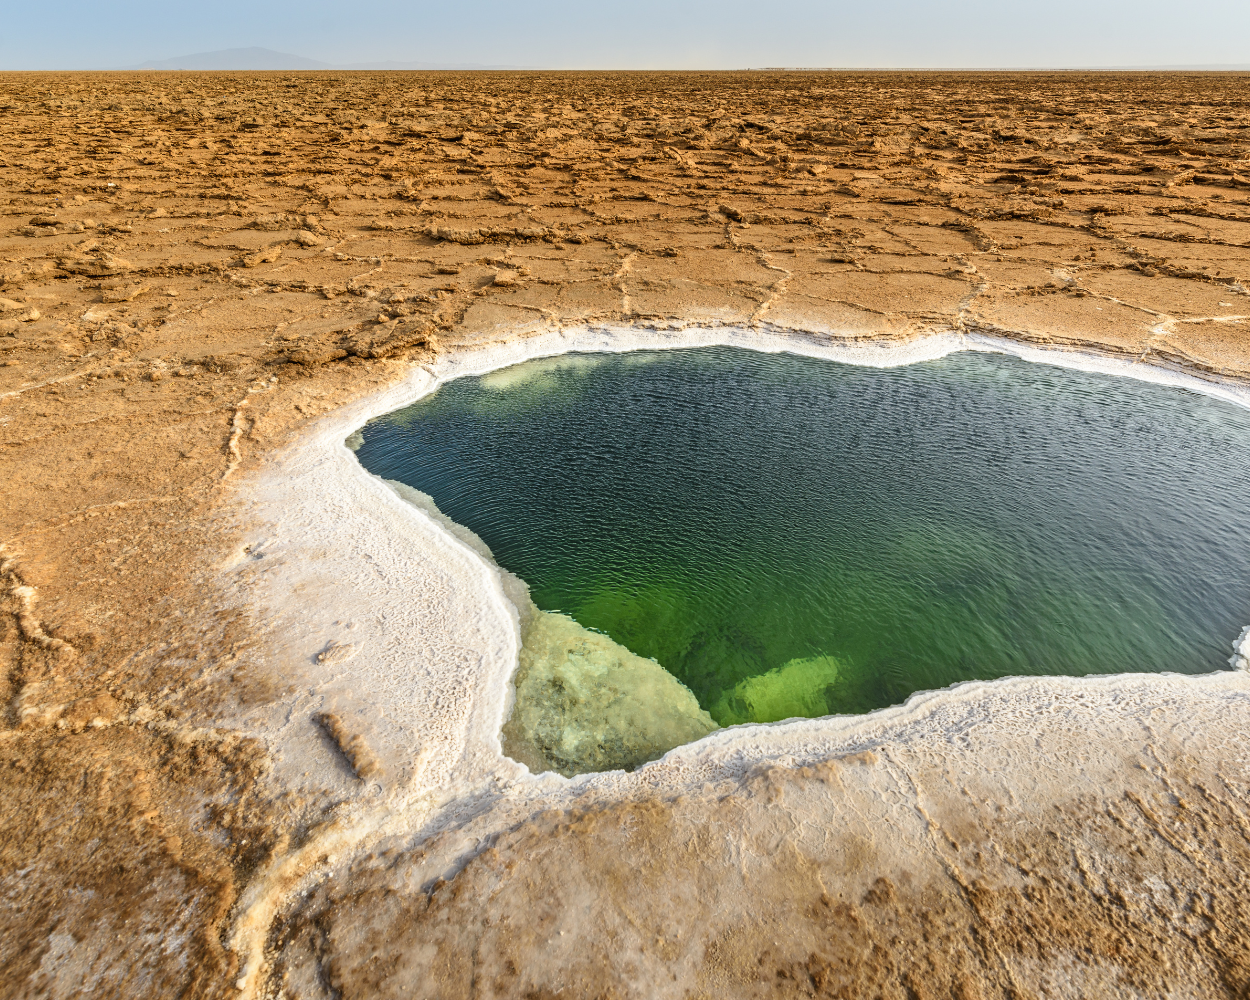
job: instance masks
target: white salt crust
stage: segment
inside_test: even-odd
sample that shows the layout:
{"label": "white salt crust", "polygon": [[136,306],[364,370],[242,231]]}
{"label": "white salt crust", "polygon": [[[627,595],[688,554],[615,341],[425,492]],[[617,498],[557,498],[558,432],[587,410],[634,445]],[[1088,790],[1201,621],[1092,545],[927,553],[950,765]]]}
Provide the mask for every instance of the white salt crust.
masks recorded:
{"label": "white salt crust", "polygon": [[[869,714],[724,728],[630,774],[536,775],[502,755],[499,732],[508,715],[519,644],[518,613],[504,593],[498,568],[467,539],[363,469],[344,441],[366,421],[417,401],[448,380],[571,351],[621,351],[722,345],[824,358],[863,366],[894,367],[966,350],[1007,353],[1031,361],[1182,387],[1250,407],[1250,389],[1113,358],[952,332],[900,344],[842,342],[779,330],[594,328],[552,332],[447,354],[414,370],[403,382],[321,418],[302,437],[235,485],[235,513],[250,532],[247,545],[223,570],[265,628],[263,670],[286,696],[230,722],[266,740],[277,761],[274,779],[284,788],[341,799],[340,818],[301,850],[278,859],[251,883],[237,910],[233,946],[240,954],[239,988],[248,996],[259,984],[264,938],[274,913],[305,880],[327,876],[335,864],[383,838],[408,844],[448,829],[465,831],[448,854],[448,872],[474,843],[538,809],[694,790],[711,781],[739,776],[759,761],[802,762],[889,744],[943,755],[954,768],[1000,767],[1009,758],[1023,793],[1045,780],[1046,762],[1030,747],[1067,738],[1074,754],[1139,733],[1161,715],[1221,744],[1230,761],[1245,754],[1236,722],[1250,697],[1250,627],[1238,638],[1230,670],[1196,677],[1176,674],[1009,678],[914,694],[903,704]],[[336,713],[347,732],[360,735],[381,765],[381,776],[361,783],[314,719],[318,712]]]}

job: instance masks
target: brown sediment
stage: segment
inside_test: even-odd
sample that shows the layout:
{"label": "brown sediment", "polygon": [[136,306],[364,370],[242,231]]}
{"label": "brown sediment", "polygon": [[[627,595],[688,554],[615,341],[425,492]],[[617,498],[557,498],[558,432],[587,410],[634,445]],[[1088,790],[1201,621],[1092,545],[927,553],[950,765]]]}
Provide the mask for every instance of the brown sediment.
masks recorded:
{"label": "brown sediment", "polygon": [[[246,741],[248,714],[276,703],[291,682],[268,668],[273,637],[220,578],[242,537],[230,491],[317,417],[396,381],[435,355],[571,326],[774,326],[832,339],[907,341],[937,330],[981,332],[1138,358],[1212,377],[1250,376],[1250,104],[1244,75],[791,74],[11,74],[0,77],[0,429],[5,454],[0,573],[4,782],[0,958],[12,996],[66,996],[93,986],[120,995],[231,995],[238,958],[221,947],[232,906],[266,864],[307,841],[357,789],[294,793],[266,775],[266,748]],[[815,846],[784,831],[846,825],[836,796],[788,806],[812,780],[784,771],[776,804],[751,784],[672,801],[603,803],[511,833],[435,892],[398,891],[371,869],[327,886],[280,922],[292,943],[270,949],[273,976],[317,969],[300,996],[333,987],[352,997],[390,989],[378,963],[443,962],[419,979],[455,996],[474,921],[509,927],[478,949],[495,995],[631,995],[633,969],[668,969],[651,993],[999,996],[1159,993],[1242,996],[1246,776],[1240,756],[1194,762],[1181,744],[1155,741],[1156,764],[1130,757],[1085,794],[1052,783],[1010,836],[988,807],[970,805],[898,833],[852,873],[827,859],[853,855],[848,833]],[[576,930],[580,956],[560,966],[538,928],[497,922],[546,898],[595,916]],[[666,906],[706,914],[701,946],[667,945]],[[376,767],[345,718],[325,730],[362,775]],[[380,942],[373,967],[353,948],[367,910]],[[751,837],[777,831],[756,868],[743,861]],[[392,859],[424,887],[418,847]],[[611,945],[633,933],[651,964]],[[934,833],[964,822],[957,852]],[[1160,792],[1159,769],[1192,775]],[[801,881],[817,872],[831,903]]]}
{"label": "brown sediment", "polygon": [[[1216,778],[1209,762],[1189,760],[1181,747],[1156,747],[1175,767],[1164,774],[1147,754],[1124,753],[1116,788],[1063,793],[1039,802],[1013,802],[1002,775],[977,776],[954,788],[943,769],[896,748],[803,767],[769,766],[674,801],[652,799],[542,814],[497,839],[447,882],[419,851],[362,860],[355,871],[317,889],[274,933],[275,975],[304,996],[313,971],[342,996],[533,997],[929,997],[1173,996],[1240,997],[1250,983],[1250,931],[1243,904],[1250,839],[1238,801],[1247,789]],[[912,806],[893,816],[885,803],[905,787]]]}

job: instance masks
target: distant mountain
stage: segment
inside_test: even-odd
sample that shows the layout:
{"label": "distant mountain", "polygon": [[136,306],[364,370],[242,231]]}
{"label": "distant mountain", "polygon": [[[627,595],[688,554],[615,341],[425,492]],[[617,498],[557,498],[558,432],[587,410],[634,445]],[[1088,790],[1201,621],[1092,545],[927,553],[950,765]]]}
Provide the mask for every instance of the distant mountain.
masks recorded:
{"label": "distant mountain", "polygon": [[135,70],[184,70],[201,71],[224,70],[322,70],[332,68],[330,64],[258,47],[249,47],[193,54],[166,60],[153,60],[128,68]]}
{"label": "distant mountain", "polygon": [[343,65],[335,65],[294,55],[257,47],[251,47],[192,54],[172,59],[149,61],[127,69],[134,70],[244,71],[305,70],[385,70],[404,71],[435,70],[485,70],[514,69],[518,67],[466,64],[441,64],[421,62],[400,62],[392,61]]}

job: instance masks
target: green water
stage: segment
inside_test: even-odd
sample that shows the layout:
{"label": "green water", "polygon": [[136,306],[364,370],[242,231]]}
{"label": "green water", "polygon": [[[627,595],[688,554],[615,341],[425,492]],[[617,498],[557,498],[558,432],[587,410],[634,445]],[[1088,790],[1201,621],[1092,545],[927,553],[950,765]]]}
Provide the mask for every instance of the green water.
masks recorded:
{"label": "green water", "polygon": [[971,352],[886,371],[794,356],[711,348],[616,355],[570,355],[451,382],[417,404],[366,425],[358,456],[368,470],[430,494],[443,512],[482,537],[500,564],[528,583],[538,609],[562,612],[675,674],[719,724],[868,711],[953,682],[1013,675],[1173,671],[1195,673],[1227,668],[1233,640],[1250,618],[1250,411],[1194,392]]}

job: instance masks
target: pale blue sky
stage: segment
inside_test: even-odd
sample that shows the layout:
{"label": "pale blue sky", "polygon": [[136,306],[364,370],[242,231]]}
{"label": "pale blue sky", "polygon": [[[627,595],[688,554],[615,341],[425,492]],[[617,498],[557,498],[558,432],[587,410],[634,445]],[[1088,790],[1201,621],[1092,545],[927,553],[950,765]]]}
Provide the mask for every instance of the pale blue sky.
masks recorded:
{"label": "pale blue sky", "polygon": [[0,69],[112,68],[210,50],[259,46],[337,64],[383,61],[500,64],[554,68],[710,69],[772,66],[1063,67],[1198,64],[1250,64],[1250,0],[1057,0],[1048,4],[1015,0],[863,0],[854,3],[843,0],[642,0],[632,3],[576,2],[569,0],[460,0],[346,3],[323,0],[224,0],[213,2],[122,0],[107,4],[86,0],[8,0],[0,11]]}

